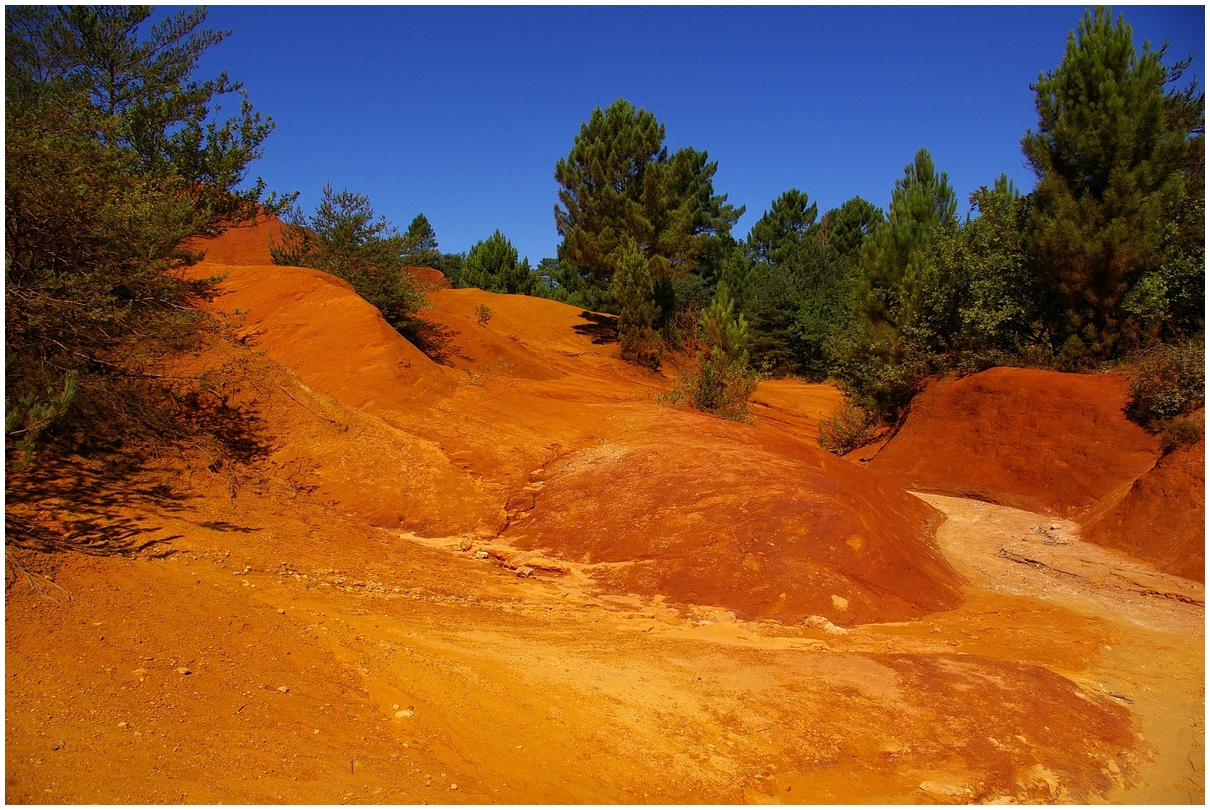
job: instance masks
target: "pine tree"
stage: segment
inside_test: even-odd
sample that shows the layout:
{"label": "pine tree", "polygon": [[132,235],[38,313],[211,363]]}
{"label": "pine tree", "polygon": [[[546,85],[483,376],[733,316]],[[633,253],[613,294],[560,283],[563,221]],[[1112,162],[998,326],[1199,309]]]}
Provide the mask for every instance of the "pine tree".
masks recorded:
{"label": "pine tree", "polygon": [[405,233],[405,237],[412,246],[405,254],[403,258],[404,266],[413,267],[431,267],[439,261],[441,255],[435,232],[426,217],[422,214],[418,214],[413,220]]}
{"label": "pine tree", "polygon": [[[194,74],[202,55],[226,34],[204,29],[205,9],[184,10],[148,27],[149,9],[142,7],[39,7],[6,8],[5,239],[6,273],[6,436],[12,445],[33,449],[40,433],[125,445],[165,441],[195,430],[188,422],[181,402],[210,401],[199,386],[184,379],[169,381],[150,372],[148,363],[190,344],[208,323],[197,305],[209,292],[209,284],[186,278],[180,270],[197,257],[181,249],[187,237],[220,232],[226,225],[252,217],[262,203],[273,211],[281,201],[261,198],[263,182],[239,190],[250,162],[258,156],[273,124],[252,109],[239,84],[222,75],[200,81]],[[217,116],[221,96],[239,94],[239,111],[227,120]]]}
{"label": "pine tree", "polygon": [[893,328],[911,322],[918,307],[921,282],[929,271],[928,249],[934,241],[939,228],[955,226],[956,199],[945,172],[938,174],[928,150],[922,148],[905,168],[905,176],[895,184],[887,221],[877,226],[863,245],[861,264],[864,285],[862,306],[865,317],[872,326],[888,325]]}
{"label": "pine tree", "polygon": [[604,110],[596,108],[575,139],[570,154],[556,163],[555,178],[561,186],[555,212],[556,227],[563,240],[558,249],[558,259],[586,270],[603,286],[611,280],[630,242],[636,243],[649,263],[649,274],[659,282],[678,277],[691,268],[698,257],[709,251],[712,238],[726,235],[743,211],[726,204],[726,195],[715,195],[712,181],[718,162],[709,162],[706,152],[686,147],[670,156],[664,144],[665,130],[651,112],[637,108],[620,98]]}
{"label": "pine tree", "polygon": [[654,302],[654,287],[648,262],[638,245],[629,240],[621,251],[610,287],[610,293],[619,310],[618,331],[622,359],[653,368],[659,368],[660,350],[660,339],[653,327],[658,310]]}
{"label": "pine tree", "polygon": [[752,260],[779,264],[806,237],[817,234],[818,226],[816,220],[818,209],[816,203],[810,203],[807,194],[796,189],[789,189],[772,202],[772,206],[752,227],[747,240],[747,250]]}
{"label": "pine tree", "polygon": [[698,368],[693,393],[694,404],[698,409],[737,421],[743,421],[747,414],[749,397],[755,389],[757,379],[748,366],[748,350],[749,338],[748,325],[744,316],[735,312],[734,303],[726,286],[722,284],[708,309],[701,316],[700,327],[705,349],[697,357]]}
{"label": "pine tree", "polygon": [[533,284],[532,272],[527,258],[518,261],[518,251],[500,231],[496,230],[488,239],[476,243],[465,257],[458,278],[458,287],[476,287],[487,291],[514,294],[529,294]]}
{"label": "pine tree", "polygon": [[1037,131],[1029,130],[1022,142],[1025,155],[1038,178],[1030,230],[1032,252],[1041,272],[1040,283],[1058,304],[1054,316],[1067,358],[1114,356],[1125,329],[1122,301],[1144,276],[1165,264],[1165,219],[1180,215],[1174,200],[1204,201],[1204,95],[1195,93],[1195,85],[1165,93],[1165,86],[1178,80],[1189,60],[1165,68],[1163,61],[1166,46],[1156,51],[1147,43],[1136,53],[1132,30],[1120,14],[1115,25],[1107,8],[1088,12],[1068,39],[1066,53],[1058,69],[1041,75],[1034,88],[1039,119]]}
{"label": "pine tree", "polygon": [[838,208],[826,212],[820,223],[821,239],[845,261],[852,261],[859,258],[861,247],[865,239],[885,218],[881,209],[859,196],[855,196],[844,203]]}
{"label": "pine tree", "polygon": [[308,267],[334,275],[349,282],[360,296],[377,308],[388,323],[427,354],[440,355],[446,345],[437,327],[418,313],[428,306],[424,294],[414,285],[411,274],[404,272],[405,260],[417,246],[412,238],[402,234],[382,216],[377,216],[368,197],[348,190],[337,193],[329,182],[324,187],[319,205],[311,217],[296,209],[287,216],[287,226],[279,240],[271,240],[270,251],[275,264]]}

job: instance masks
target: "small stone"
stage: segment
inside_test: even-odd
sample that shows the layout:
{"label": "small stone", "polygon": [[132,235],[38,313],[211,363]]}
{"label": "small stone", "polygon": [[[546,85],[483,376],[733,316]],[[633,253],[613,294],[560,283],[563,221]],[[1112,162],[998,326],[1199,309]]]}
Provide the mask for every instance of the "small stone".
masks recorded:
{"label": "small stone", "polygon": [[129,727],[129,724],[125,721],[121,721],[118,723],[118,727],[124,729]]}
{"label": "small stone", "polygon": [[289,687],[283,685],[278,687],[277,686],[277,691],[283,694],[287,694],[290,690]]}
{"label": "small stone", "polygon": [[400,719],[405,719],[414,716],[414,711],[410,708],[406,709],[403,709],[395,712],[395,718]]}
{"label": "small stone", "polygon": [[61,740],[52,744],[51,747],[53,751],[57,751],[61,749],[64,743]]}
{"label": "small stone", "polygon": [[459,546],[460,550],[465,552],[471,550],[472,546],[472,542],[466,538],[464,538],[460,541]]}
{"label": "small stone", "polygon": [[532,577],[534,573],[534,568],[527,566],[521,566],[516,571],[517,577],[524,578]]}
{"label": "small stone", "polygon": [[284,615],[286,611],[283,609],[278,608],[277,613],[280,615]]}
{"label": "small stone", "polygon": [[484,550],[479,550],[474,555],[476,559],[483,560],[487,560],[490,556],[488,552]]}
{"label": "small stone", "polygon": [[457,791],[458,789],[458,785],[454,783],[451,783],[450,788],[451,791]]}
{"label": "small stone", "polygon": [[812,615],[803,620],[803,624],[809,628],[822,630],[828,634],[839,635],[847,634],[848,630],[844,628],[836,626],[825,617]]}
{"label": "small stone", "polygon": [[844,611],[848,610],[849,604],[848,599],[834,594],[831,597],[832,605],[838,610]]}
{"label": "small stone", "polygon": [[192,674],[190,670],[186,667],[178,667],[176,671],[181,675],[186,676]]}
{"label": "small stone", "polygon": [[393,710],[398,710],[400,709],[400,705],[398,704],[393,704],[392,707]]}
{"label": "small stone", "polygon": [[149,674],[149,669],[141,667],[133,671],[136,676],[143,677]]}

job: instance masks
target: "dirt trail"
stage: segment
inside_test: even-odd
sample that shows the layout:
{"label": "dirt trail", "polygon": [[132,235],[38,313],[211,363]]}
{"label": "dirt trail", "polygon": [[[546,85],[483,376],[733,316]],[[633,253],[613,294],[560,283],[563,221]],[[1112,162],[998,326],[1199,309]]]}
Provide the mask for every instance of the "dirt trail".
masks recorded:
{"label": "dirt trail", "polygon": [[1063,673],[1088,690],[1100,690],[1131,709],[1141,723],[1142,760],[1133,785],[1110,796],[1111,801],[1126,803],[1205,803],[1204,707],[1205,659],[1204,585],[1161,572],[1138,560],[1079,540],[1078,524],[983,502],[921,493],[922,498],[946,513],[949,519],[937,537],[950,562],[977,588],[991,592],[1035,599],[1053,606],[1056,616],[1051,632],[1059,638],[1068,625],[1061,614],[1070,611],[1107,623],[1112,630],[1102,653],[1087,669]]}
{"label": "dirt trail", "polygon": [[[11,802],[892,802],[1201,800],[1201,723],[1202,641],[1199,605],[1062,575],[1001,557],[999,551],[1052,519],[995,506],[928,496],[952,517],[939,532],[942,549],[969,581],[963,606],[916,621],[858,626],[845,631],[738,620],[725,609],[596,592],[588,580],[540,571],[527,580],[448,539],[444,547],[365,527],[321,504],[267,492],[198,499],[152,517],[164,543],[134,558],[61,555],[52,576],[73,598],[56,606],[15,580],[6,597],[6,799]],[[1172,582],[1171,593],[1196,594],[1189,584]]]}

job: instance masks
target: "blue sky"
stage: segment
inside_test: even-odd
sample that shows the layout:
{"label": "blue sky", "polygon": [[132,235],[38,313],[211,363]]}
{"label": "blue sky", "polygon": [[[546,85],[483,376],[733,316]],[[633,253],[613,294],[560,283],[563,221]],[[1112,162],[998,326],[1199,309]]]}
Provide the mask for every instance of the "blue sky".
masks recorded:
{"label": "blue sky", "polygon": [[[253,172],[278,191],[300,191],[303,208],[313,210],[324,182],[369,195],[374,207],[402,230],[422,211],[434,226],[442,251],[463,252],[498,228],[533,262],[554,254],[558,240],[552,211],[558,197],[553,168],[593,109],[621,97],[652,111],[665,126],[669,149],[692,145],[719,162],[714,188],[748,210],[734,232],[740,239],[779,193],[796,186],[826,210],[857,194],[885,208],[894,183],[919,147],[928,147],[964,203],[969,192],[1006,172],[1024,192],[1034,187],[1018,143],[1036,120],[1031,82],[1058,65],[1084,7],[276,7],[211,6],[207,26],[234,32],[203,58],[201,76],[224,70],[244,83],[254,104],[278,124]],[[1205,10],[1202,6],[1116,8],[1134,28],[1136,43],[1171,41],[1168,62],[1195,52],[1195,62],[1184,78],[1204,83]]]}

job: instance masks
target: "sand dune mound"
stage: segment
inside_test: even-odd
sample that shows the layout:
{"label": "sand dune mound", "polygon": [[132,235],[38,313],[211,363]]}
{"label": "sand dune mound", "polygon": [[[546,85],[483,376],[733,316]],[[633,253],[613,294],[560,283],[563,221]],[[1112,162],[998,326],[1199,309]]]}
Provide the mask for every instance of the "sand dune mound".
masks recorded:
{"label": "sand dune mound", "polygon": [[1150,562],[1163,571],[1201,582],[1205,582],[1205,439],[1195,445],[1180,448],[1165,456],[1151,469],[1134,482],[1124,498],[1083,526],[1084,539],[1105,546],[1118,549]]}
{"label": "sand dune mound", "polygon": [[1120,375],[1080,375],[1033,369],[997,368],[960,379],[940,381],[918,396],[902,429],[877,455],[868,467],[906,489],[977,498],[1013,507],[1074,518],[1116,492],[1123,492],[1154,464],[1159,454],[1158,440],[1142,428],[1128,421],[1123,412],[1128,394],[1126,378]]}
{"label": "sand dune mound", "polygon": [[505,536],[521,547],[550,549],[558,555],[584,563],[601,564],[602,579],[628,592],[663,595],[678,602],[722,606],[745,618],[768,617],[790,622],[821,614],[837,625],[902,619],[958,605],[957,576],[927,541],[941,516],[921,502],[863,470],[805,445],[779,454],[776,441],[762,440],[755,429],[689,413],[667,412],[639,435],[568,455],[541,470],[532,515],[516,521]]}

